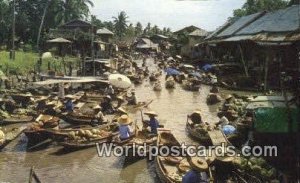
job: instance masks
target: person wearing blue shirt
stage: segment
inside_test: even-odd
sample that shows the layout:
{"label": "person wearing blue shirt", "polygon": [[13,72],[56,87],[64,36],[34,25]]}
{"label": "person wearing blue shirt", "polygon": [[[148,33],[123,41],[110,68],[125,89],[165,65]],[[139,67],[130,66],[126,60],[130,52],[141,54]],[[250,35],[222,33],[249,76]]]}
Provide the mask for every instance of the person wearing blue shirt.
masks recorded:
{"label": "person wearing blue shirt", "polygon": [[191,170],[185,174],[182,180],[182,183],[208,183],[209,181],[209,180],[208,176],[206,172],[208,168],[208,165],[205,159],[197,157],[193,157],[189,159],[190,167],[191,165]]}
{"label": "person wearing blue shirt", "polygon": [[130,125],[132,122],[130,118],[129,119],[128,115],[122,115],[118,120],[119,125],[120,123],[119,130],[119,136],[120,140],[123,140],[121,141],[128,139],[132,135],[133,131],[130,126]]}
{"label": "person wearing blue shirt", "polygon": [[149,125],[151,129],[151,133],[156,134],[157,134],[157,128],[159,128],[159,123],[157,119],[155,117],[157,116],[156,112],[152,111],[148,111],[150,112],[145,112],[145,114],[149,116],[150,120],[149,119],[148,125]]}
{"label": "person wearing blue shirt", "polygon": [[72,99],[68,98],[66,103],[65,106],[67,112],[73,112],[74,106],[73,101],[72,103]]}

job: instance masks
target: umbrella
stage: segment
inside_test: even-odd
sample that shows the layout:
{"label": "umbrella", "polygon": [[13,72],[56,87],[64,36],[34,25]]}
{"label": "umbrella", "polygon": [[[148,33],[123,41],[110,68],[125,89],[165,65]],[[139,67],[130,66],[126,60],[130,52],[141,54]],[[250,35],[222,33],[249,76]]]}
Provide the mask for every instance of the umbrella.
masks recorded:
{"label": "umbrella", "polygon": [[131,82],[129,78],[126,76],[119,74],[112,74],[110,75],[109,75],[108,79],[110,84],[118,88],[129,88],[131,86]]}
{"label": "umbrella", "polygon": [[212,65],[208,64],[205,65],[201,68],[206,71],[208,71],[212,69],[213,68]]}
{"label": "umbrella", "polygon": [[222,130],[225,135],[227,135],[234,134],[236,130],[236,128],[234,126],[230,125],[227,125],[223,126]]}
{"label": "umbrella", "polygon": [[177,70],[172,68],[168,68],[164,71],[168,74],[166,75],[180,75],[180,72]]}
{"label": "umbrella", "polygon": [[66,39],[62,38],[56,38],[54,39],[46,41],[49,43],[72,43],[72,42]]}
{"label": "umbrella", "polygon": [[42,59],[52,58],[52,56],[51,52],[44,52],[42,55]]}

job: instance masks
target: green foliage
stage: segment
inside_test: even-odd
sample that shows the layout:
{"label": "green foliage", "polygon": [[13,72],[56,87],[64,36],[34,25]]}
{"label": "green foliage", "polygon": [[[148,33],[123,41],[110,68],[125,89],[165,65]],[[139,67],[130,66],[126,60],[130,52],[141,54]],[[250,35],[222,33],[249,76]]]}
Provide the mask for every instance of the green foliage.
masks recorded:
{"label": "green foliage", "polygon": [[123,11],[121,11],[118,15],[117,17],[113,17],[114,21],[113,20],[114,24],[115,32],[117,36],[121,39],[126,33],[126,31],[128,27],[127,22],[128,24],[128,20],[127,19],[129,18],[125,12]]}
{"label": "green foliage", "polygon": [[272,11],[280,9],[285,7],[288,5],[288,1],[284,0],[247,0],[246,2],[241,9],[238,9],[234,10],[234,17],[239,17],[248,15],[259,12],[264,11]]}
{"label": "green foliage", "polygon": [[[29,52],[17,51],[15,60],[13,61],[9,59],[9,52],[5,51],[1,51],[0,54],[0,65],[2,69],[1,69],[4,73],[9,74],[15,74],[26,75],[29,71],[36,70],[37,68],[37,63],[39,59],[39,55],[38,54],[33,52]],[[63,65],[61,57],[57,59],[53,58],[48,58],[50,59],[43,59],[41,67],[41,71],[47,71],[48,69],[48,62],[50,62],[50,65],[53,70],[55,69],[59,72],[63,72]],[[78,64],[79,60],[78,58],[72,57],[66,57],[65,60],[66,63],[73,63],[74,66]]]}

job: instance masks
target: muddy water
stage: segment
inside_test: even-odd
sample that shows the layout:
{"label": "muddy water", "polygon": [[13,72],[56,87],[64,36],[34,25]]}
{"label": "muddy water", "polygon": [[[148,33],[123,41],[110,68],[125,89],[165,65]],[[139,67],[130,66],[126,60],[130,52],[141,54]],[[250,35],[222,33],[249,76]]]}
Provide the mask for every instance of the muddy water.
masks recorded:
{"label": "muddy water", "polygon": [[[22,136],[19,140],[11,144],[2,152],[0,152],[0,182],[12,182],[20,183],[28,181],[30,167],[34,166],[38,175],[43,182],[82,182],[89,183],[108,182],[112,183],[119,182],[129,183],[134,182],[150,182],[158,182],[153,164],[145,160],[140,160],[133,164],[128,165],[122,157],[97,157],[96,147],[66,154],[56,153],[60,149],[53,145],[43,150],[32,152],[26,152],[26,137]],[[159,115],[158,119],[166,128],[171,129],[180,142],[185,142],[188,144],[196,144],[187,135],[185,130],[186,116],[196,109],[201,109],[203,115],[203,119],[208,122],[214,122],[218,121],[216,114],[218,105],[208,107],[206,104],[206,97],[209,92],[210,87],[204,85],[199,92],[190,92],[183,90],[178,84],[174,90],[166,90],[165,88],[160,92],[154,92],[150,83],[146,81],[141,85],[135,87],[138,100],[143,101],[150,99],[154,99],[149,108],[156,111]],[[137,119],[140,123],[141,116],[139,112],[135,114],[131,114],[133,118]],[[151,69],[156,69],[151,60],[147,60]],[[162,84],[164,84],[164,78],[162,78]],[[227,93],[227,91],[222,92]]]}

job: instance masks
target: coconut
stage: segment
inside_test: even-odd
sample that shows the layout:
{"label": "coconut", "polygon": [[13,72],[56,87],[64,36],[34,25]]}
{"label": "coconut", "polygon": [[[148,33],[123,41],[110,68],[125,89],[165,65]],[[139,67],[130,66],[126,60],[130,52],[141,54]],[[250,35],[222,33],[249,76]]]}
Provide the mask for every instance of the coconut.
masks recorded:
{"label": "coconut", "polygon": [[69,132],[68,136],[72,139],[74,139],[75,141],[76,135],[74,131],[70,131],[72,132]]}
{"label": "coconut", "polygon": [[93,129],[90,131],[94,134],[98,134],[98,130],[97,129]]}
{"label": "coconut", "polygon": [[79,131],[79,135],[81,136],[85,136],[85,131],[81,129]]}
{"label": "coconut", "polygon": [[93,136],[92,132],[89,130],[85,130],[85,135],[90,138],[94,137]]}

